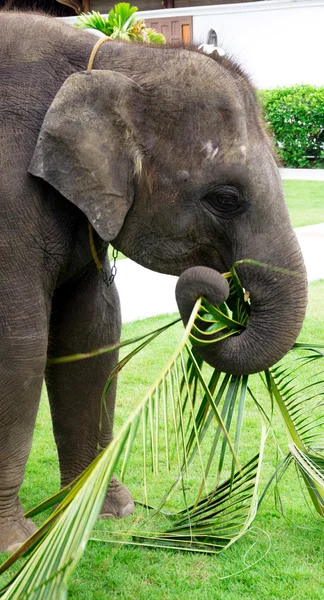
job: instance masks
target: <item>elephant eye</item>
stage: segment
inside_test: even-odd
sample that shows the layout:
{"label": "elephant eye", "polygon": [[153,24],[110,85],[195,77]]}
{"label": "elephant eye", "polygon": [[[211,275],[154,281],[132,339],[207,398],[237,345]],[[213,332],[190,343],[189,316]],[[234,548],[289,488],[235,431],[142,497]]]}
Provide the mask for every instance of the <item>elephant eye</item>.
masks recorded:
{"label": "elephant eye", "polygon": [[204,196],[201,201],[205,208],[220,218],[229,219],[243,213],[246,208],[246,204],[240,191],[236,187],[227,185],[220,185],[215,188]]}

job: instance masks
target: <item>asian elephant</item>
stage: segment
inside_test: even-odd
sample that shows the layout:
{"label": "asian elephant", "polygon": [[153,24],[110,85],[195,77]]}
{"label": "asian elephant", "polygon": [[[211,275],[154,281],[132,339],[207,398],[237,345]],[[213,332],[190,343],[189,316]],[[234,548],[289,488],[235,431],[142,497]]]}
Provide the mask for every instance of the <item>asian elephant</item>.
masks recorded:
{"label": "asian elephant", "polygon": [[[226,56],[206,55],[194,49],[107,42],[99,48],[92,71],[85,70],[96,39],[92,35],[49,17],[35,14],[1,12],[0,101],[1,138],[0,209],[0,551],[12,551],[36,529],[32,522],[24,518],[18,495],[29,454],[42,383],[45,374],[63,486],[77,476],[112,439],[115,388],[107,396],[107,415],[99,428],[101,393],[118,356],[109,354],[81,362],[46,366],[47,358],[67,355],[117,343],[120,335],[120,311],[116,285],[107,286],[92,257],[87,223],[92,224],[97,254],[107,276],[111,272],[106,252],[109,243],[137,262],[159,272],[180,275],[176,296],[185,322],[197,297],[204,294],[210,302],[222,302],[229,292],[222,274],[238,259],[254,259],[294,272],[297,276],[250,265],[238,268],[239,276],[251,299],[250,325],[242,334],[215,344],[215,349],[204,357],[214,366],[232,373],[251,373],[271,366],[293,346],[305,314],[307,285],[302,256],[290,223],[271,143],[264,129],[254,91],[245,73]],[[134,511],[130,493],[114,477],[101,512],[108,516],[124,516]]]}

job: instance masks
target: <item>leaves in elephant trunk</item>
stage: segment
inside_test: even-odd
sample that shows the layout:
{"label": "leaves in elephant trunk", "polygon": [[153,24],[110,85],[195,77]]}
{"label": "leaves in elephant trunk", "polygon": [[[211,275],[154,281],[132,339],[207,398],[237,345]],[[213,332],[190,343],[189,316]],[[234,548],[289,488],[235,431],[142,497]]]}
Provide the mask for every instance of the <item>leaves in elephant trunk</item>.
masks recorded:
{"label": "leaves in elephant trunk", "polygon": [[214,343],[241,332],[248,326],[249,314],[249,305],[247,301],[242,301],[242,297],[236,294],[235,286],[232,278],[228,275],[230,279],[230,294],[227,302],[217,307],[210,304],[204,299],[202,299],[200,308],[190,334],[190,340],[194,345],[203,346]]}
{"label": "leaves in elephant trunk", "polygon": [[[240,334],[249,322],[249,300],[245,290],[241,287],[234,268],[226,277],[230,280],[230,295],[227,303],[217,307],[212,306],[202,299],[198,300],[179,346],[119,431],[113,441],[74,482],[28,514],[32,516],[59,502],[58,506],[40,529],[0,568],[1,573],[18,558],[30,551],[30,555],[21,569],[0,593],[2,598],[32,597],[36,590],[45,598],[61,598],[66,592],[68,580],[82,554],[89,539],[121,544],[132,544],[197,552],[218,553],[231,545],[246,532],[257,511],[263,452],[271,419],[248,384],[249,377],[226,374],[212,369],[199,357],[194,345],[216,343],[225,336]],[[324,481],[323,430],[323,408],[322,376],[324,355],[318,345],[296,344],[289,357],[262,375],[262,379],[286,426],[289,440],[289,452],[282,473],[293,460],[300,471],[318,513],[323,516]],[[112,475],[117,470],[122,478],[133,472],[142,473],[143,484],[134,490],[137,497],[135,516],[128,516],[125,531],[120,521],[105,522],[105,529],[92,532]],[[260,433],[257,453],[247,442],[244,414],[248,396],[254,401],[260,421]],[[176,322],[121,345],[138,343],[136,347],[122,359],[108,378],[103,395],[103,411],[105,395],[115,376],[142,348]],[[52,362],[70,362],[114,350],[116,346],[98,350],[88,354],[52,359]],[[302,382],[302,371],[315,362],[319,365],[317,380]]]}

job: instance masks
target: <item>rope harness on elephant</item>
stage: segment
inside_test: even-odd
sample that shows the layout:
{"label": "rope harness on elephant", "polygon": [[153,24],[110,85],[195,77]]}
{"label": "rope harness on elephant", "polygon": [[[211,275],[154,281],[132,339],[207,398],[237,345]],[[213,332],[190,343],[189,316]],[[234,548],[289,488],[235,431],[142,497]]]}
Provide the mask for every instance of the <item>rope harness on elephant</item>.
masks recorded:
{"label": "rope harness on elephant", "polygon": [[[92,256],[96,266],[102,276],[103,280],[107,287],[110,287],[114,281],[117,273],[117,269],[116,262],[118,255],[118,251],[115,249],[113,249],[113,264],[111,268],[111,272],[109,276],[106,274],[100,261],[95,247],[94,236],[94,231],[92,226],[90,222],[88,222],[89,240],[91,251]],[[93,68],[94,61],[99,48],[104,43],[111,40],[107,37],[98,40],[92,50],[88,63],[87,68],[87,72]]]}
{"label": "rope harness on elephant", "polygon": [[97,41],[92,50],[89,60],[87,68],[87,71],[92,69],[93,67],[94,61],[99,48],[104,43],[108,41],[112,41],[109,39],[111,38],[105,37],[98,40]]}

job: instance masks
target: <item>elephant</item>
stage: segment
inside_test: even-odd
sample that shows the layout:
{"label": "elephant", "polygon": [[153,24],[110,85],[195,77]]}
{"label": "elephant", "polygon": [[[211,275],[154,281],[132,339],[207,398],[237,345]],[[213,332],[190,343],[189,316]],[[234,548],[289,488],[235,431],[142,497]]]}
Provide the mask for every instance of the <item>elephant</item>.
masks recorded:
{"label": "elephant", "polygon": [[[195,300],[202,295],[211,303],[224,302],[229,292],[223,274],[238,260],[249,259],[276,266],[276,270],[244,263],[236,268],[243,286],[250,294],[250,322],[245,331],[212,345],[202,356],[215,368],[235,374],[251,373],[270,367],[290,349],[301,330],[307,303],[307,281],[302,256],[289,218],[272,144],[261,117],[255,91],[244,71],[227,56],[206,55],[195,47],[158,46],[110,41],[99,47],[92,70],[86,68],[96,40],[92,34],[40,13],[0,12],[1,26],[1,118],[0,320],[0,551],[14,551],[37,527],[25,517],[18,495],[30,451],[42,384],[45,377],[63,487],[68,484],[112,441],[116,384],[107,392],[105,417],[100,417],[102,389],[117,360],[117,351],[87,360],[57,365],[47,359],[118,344],[122,324],[116,283],[107,284],[111,271],[106,249],[109,244],[143,266],[179,277],[176,294],[181,315],[186,323]],[[100,513],[107,517],[124,517],[133,512],[134,504],[129,490],[113,477]],[[93,232],[93,242],[103,270],[97,269],[89,241],[89,222]]]}

